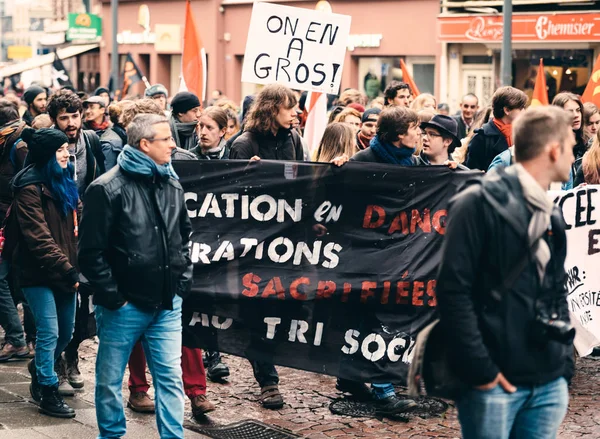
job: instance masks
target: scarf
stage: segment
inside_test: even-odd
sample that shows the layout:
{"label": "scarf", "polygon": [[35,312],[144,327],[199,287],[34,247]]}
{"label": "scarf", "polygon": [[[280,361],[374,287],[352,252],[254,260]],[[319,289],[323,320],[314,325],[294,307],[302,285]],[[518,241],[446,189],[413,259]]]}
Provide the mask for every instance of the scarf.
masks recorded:
{"label": "scarf", "polygon": [[160,166],[145,154],[136,148],[126,145],[117,159],[117,163],[125,172],[136,175],[152,178],[156,177],[162,180],[167,180],[170,178],[179,179],[170,162]]}
{"label": "scarf", "polygon": [[370,141],[373,139],[367,138],[367,137],[363,135],[361,131],[359,131],[357,135],[357,145],[359,149],[359,150],[363,150],[367,149],[370,145]]}
{"label": "scarf", "polygon": [[505,138],[507,142],[509,147],[513,145],[512,138],[512,124],[507,124],[500,119],[493,118],[493,122],[494,124]]}
{"label": "scarf", "polygon": [[194,150],[199,158],[199,159],[210,160],[220,160],[224,155],[226,150],[225,145],[226,145],[226,141],[223,137],[217,147],[212,148],[208,150],[203,150],[199,144]]}
{"label": "scarf", "polygon": [[103,120],[101,123],[98,123],[92,120],[93,121],[86,122],[89,127],[89,128],[95,131],[104,131],[108,129],[110,122],[105,116]]}
{"label": "scarf", "polygon": [[533,214],[528,227],[528,235],[529,243],[536,260],[536,264],[540,282],[543,281],[547,265],[551,256],[549,245],[543,237],[551,223],[551,214],[554,206],[546,192],[539,184],[525,169],[520,163],[516,163],[513,167],[518,177],[529,209]]}
{"label": "scarf", "polygon": [[378,157],[387,163],[407,166],[411,166],[414,164],[412,155],[415,153],[415,148],[410,148],[403,146],[399,148],[389,143],[380,142],[379,137],[377,135],[370,141],[370,148]]}
{"label": "scarf", "polygon": [[178,147],[188,150],[190,150],[196,147],[198,143],[195,134],[196,128],[198,122],[180,122],[176,119],[174,115],[171,115],[169,122],[173,136]]}
{"label": "scarf", "polygon": [[123,145],[127,145],[127,136],[125,128],[118,124],[114,124],[112,128],[114,132],[118,135],[123,143]]}

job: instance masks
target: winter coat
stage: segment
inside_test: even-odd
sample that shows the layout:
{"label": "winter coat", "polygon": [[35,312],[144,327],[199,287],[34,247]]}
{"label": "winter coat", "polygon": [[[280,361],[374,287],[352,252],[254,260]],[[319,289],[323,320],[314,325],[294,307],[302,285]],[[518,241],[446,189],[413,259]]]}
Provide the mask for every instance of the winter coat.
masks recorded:
{"label": "winter coat", "polygon": [[468,150],[466,159],[464,164],[470,169],[478,169],[486,172],[491,163],[497,155],[508,149],[512,145],[508,145],[506,139],[496,126],[493,121],[489,121],[476,131],[468,146]]}
{"label": "winter coat", "polygon": [[[436,292],[441,323],[450,348],[452,369],[463,381],[473,386],[486,384],[494,380],[500,371],[513,385],[542,385],[563,376],[569,381],[573,372],[573,346],[562,344],[547,337],[536,338],[536,317],[535,304],[537,299],[557,298],[561,317],[568,319],[565,282],[566,237],[564,220],[559,208],[555,206],[551,218],[551,232],[541,237],[548,242],[551,252],[543,283],[540,283],[536,262],[529,251],[528,225],[531,218],[518,177],[500,169],[483,178],[474,179],[449,202],[448,223],[444,239]],[[525,254],[529,254],[526,266],[507,291],[502,290],[502,284]],[[496,200],[502,211],[488,202],[488,196]],[[493,289],[502,293],[495,295]]]}
{"label": "winter coat", "polygon": [[465,138],[468,134],[468,130],[462,117],[462,115],[453,115],[455,116],[450,116],[457,122],[458,134],[458,138],[461,139]]}
{"label": "winter coat", "polygon": [[109,170],[116,166],[118,156],[122,151],[127,142],[126,135],[123,137],[124,130],[121,128],[123,132],[120,136],[117,131],[120,127],[113,126],[105,131],[100,138],[101,149],[105,158],[105,169]]}
{"label": "winter coat", "polygon": [[12,185],[15,193],[15,202],[13,206],[18,223],[19,235],[12,262],[17,281],[20,287],[44,286],[51,288],[54,292],[75,293],[74,285],[79,281],[77,258],[77,238],[75,234],[75,219],[72,213],[63,216],[61,207],[43,181],[43,177],[32,164],[16,175]]}
{"label": "winter coat", "polygon": [[116,166],[91,184],[84,197],[84,210],[80,228],[79,259],[81,270],[95,292],[93,303],[115,310],[128,301],[141,308],[150,309],[172,309],[172,301],[175,294],[185,297],[189,292],[193,267],[189,254],[188,241],[192,230],[184,200],[184,192],[179,182],[173,179],[161,181],[125,172],[120,166]]}
{"label": "winter coat", "polygon": [[3,220],[10,205],[13,199],[13,194],[10,182],[15,175],[20,171],[27,155],[27,146],[25,142],[19,141],[22,131],[26,126],[25,122],[16,120],[0,128],[0,130],[4,129],[14,124],[17,126],[16,131],[9,136],[0,150],[0,221]]}
{"label": "winter coat", "polygon": [[246,131],[234,141],[230,154],[230,159],[237,159],[248,160],[254,156],[257,156],[264,160],[304,161],[304,152],[302,142],[300,137],[295,130],[290,130],[280,129],[275,137],[271,132],[265,133],[261,133],[250,131]]}

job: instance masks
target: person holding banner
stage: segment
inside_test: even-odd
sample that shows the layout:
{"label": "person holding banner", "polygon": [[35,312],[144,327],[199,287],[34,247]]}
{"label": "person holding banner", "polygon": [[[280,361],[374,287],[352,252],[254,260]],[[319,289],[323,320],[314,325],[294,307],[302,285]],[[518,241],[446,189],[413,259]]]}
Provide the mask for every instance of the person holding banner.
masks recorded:
{"label": "person holding banner", "polygon": [[473,179],[450,202],[437,284],[438,308],[442,333],[448,346],[450,370],[463,384],[455,399],[464,439],[555,438],[568,406],[568,383],[573,373],[573,348],[574,328],[570,325],[565,282],[566,237],[564,220],[560,208],[553,204],[546,191],[552,182],[568,180],[574,159],[573,150],[576,142],[572,127],[572,115],[555,106],[530,107],[515,121],[513,130],[516,165],[493,170],[484,179]]}
{"label": "person holding banner", "polygon": [[176,147],[188,150],[195,148],[198,144],[197,126],[202,110],[202,106],[200,100],[194,93],[187,92],[180,92],[174,96],[171,102],[171,107],[172,111],[170,119],[171,131],[176,143]]}
{"label": "person holding banner", "polygon": [[199,144],[191,150],[199,160],[228,160],[230,152],[226,145],[225,135],[228,128],[228,118],[227,113],[224,109],[214,106],[208,108],[203,112],[199,122],[198,130],[199,140]]}

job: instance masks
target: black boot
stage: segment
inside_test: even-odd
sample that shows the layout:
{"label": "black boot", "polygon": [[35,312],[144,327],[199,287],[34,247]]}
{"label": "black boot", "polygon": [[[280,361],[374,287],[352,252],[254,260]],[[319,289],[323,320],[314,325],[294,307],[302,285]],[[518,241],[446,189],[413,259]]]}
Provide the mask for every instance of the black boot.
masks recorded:
{"label": "black boot", "polygon": [[39,409],[41,413],[54,417],[63,418],[75,418],[75,411],[65,403],[62,397],[58,392],[58,384],[51,386],[40,386],[42,390],[42,398]]}
{"label": "black boot", "polygon": [[35,402],[39,404],[41,400],[42,396],[41,392],[41,388],[38,381],[35,363],[35,357],[28,363],[28,370],[31,376],[31,383],[29,388],[32,397]]}

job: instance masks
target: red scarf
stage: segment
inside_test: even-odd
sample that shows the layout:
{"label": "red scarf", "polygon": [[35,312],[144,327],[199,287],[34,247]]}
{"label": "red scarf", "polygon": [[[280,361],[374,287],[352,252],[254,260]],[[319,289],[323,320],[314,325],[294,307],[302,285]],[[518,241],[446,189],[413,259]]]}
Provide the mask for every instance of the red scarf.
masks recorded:
{"label": "red scarf", "polygon": [[359,131],[357,135],[357,145],[359,149],[359,150],[363,150],[367,149],[370,145],[370,143],[371,139],[363,135],[361,131]]}
{"label": "red scarf", "polygon": [[105,117],[103,120],[103,122],[99,124],[94,121],[90,121],[89,120],[88,125],[91,129],[95,131],[106,130],[109,126],[109,120]]}
{"label": "red scarf", "polygon": [[513,145],[512,140],[512,124],[507,124],[500,119],[498,119],[494,118],[493,120],[494,124],[502,134],[505,138],[508,144],[508,147],[511,147]]}

